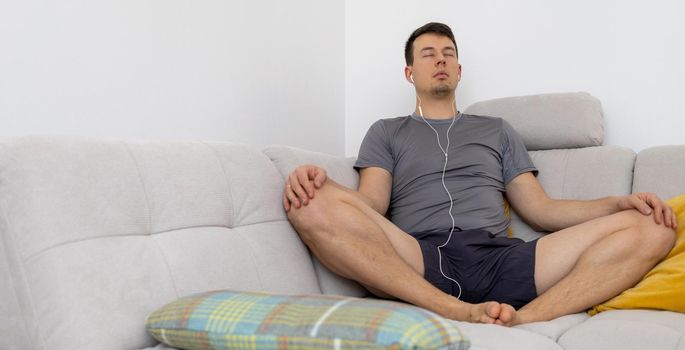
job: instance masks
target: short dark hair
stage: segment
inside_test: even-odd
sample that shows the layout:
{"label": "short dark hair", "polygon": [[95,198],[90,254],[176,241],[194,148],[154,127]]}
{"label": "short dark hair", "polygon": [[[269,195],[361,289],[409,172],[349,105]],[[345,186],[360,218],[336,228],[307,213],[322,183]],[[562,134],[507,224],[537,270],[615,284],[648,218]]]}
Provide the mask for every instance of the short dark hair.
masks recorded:
{"label": "short dark hair", "polygon": [[448,37],[454,43],[456,56],[458,57],[458,51],[456,42],[452,31],[450,27],[442,23],[430,22],[420,27],[413,32],[408,39],[405,45],[405,60],[407,65],[409,66],[413,65],[413,44],[416,38],[423,34],[429,33],[433,33],[439,35]]}

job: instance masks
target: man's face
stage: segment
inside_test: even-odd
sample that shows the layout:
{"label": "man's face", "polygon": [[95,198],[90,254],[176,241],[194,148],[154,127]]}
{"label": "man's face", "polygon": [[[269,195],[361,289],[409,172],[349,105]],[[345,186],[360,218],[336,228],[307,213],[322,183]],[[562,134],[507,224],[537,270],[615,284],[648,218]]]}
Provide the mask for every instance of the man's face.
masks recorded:
{"label": "man's face", "polygon": [[453,94],[461,75],[461,65],[459,64],[455,47],[451,40],[447,37],[431,33],[426,33],[416,38],[413,45],[413,65],[410,67],[416,89],[421,91],[428,92],[432,95],[439,96],[443,96],[449,94]]}

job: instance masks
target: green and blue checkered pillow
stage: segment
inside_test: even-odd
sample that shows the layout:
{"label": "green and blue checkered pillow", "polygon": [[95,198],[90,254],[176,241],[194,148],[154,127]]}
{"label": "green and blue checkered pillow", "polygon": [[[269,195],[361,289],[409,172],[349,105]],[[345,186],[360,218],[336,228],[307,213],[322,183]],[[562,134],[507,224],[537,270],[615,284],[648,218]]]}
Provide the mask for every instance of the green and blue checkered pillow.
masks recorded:
{"label": "green and blue checkered pillow", "polygon": [[155,311],[148,316],[146,323],[147,330],[154,338],[172,347],[194,350],[199,349],[316,349],[326,348],[339,349],[468,349],[469,342],[455,324],[433,313],[408,304],[392,301],[324,295],[296,296],[249,292],[215,291],[181,298]]}

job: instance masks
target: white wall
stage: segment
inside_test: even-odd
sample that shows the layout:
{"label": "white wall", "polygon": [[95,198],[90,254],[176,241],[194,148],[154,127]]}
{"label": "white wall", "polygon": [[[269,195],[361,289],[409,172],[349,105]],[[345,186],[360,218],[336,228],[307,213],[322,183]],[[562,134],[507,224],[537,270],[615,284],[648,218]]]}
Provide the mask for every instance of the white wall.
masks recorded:
{"label": "white wall", "polygon": [[342,155],[344,151],[344,1],[293,0],[289,1],[229,1],[135,0],[79,1],[0,0],[0,137],[50,133],[124,138],[225,140],[262,146],[276,143],[287,144]]}
{"label": "white wall", "polygon": [[456,98],[461,110],[474,102],[490,98],[550,92],[587,91],[602,100],[605,116],[605,143],[626,146],[638,151],[657,144],[684,144],[685,116],[684,94],[685,69],[685,2],[679,0],[577,1],[509,0],[472,1],[459,0],[427,1],[388,0],[376,1],[346,0],[346,154],[355,156],[369,125],[379,118],[405,115],[414,110],[413,87],[403,79],[403,45],[412,30],[430,21],[443,22],[451,26],[457,39],[463,73]]}
{"label": "white wall", "polygon": [[685,75],[685,49],[681,43],[685,40],[685,3],[677,0],[637,1],[590,1],[496,0],[477,2],[460,0],[426,1],[357,0],[232,1],[78,1],[0,0],[0,137],[47,133],[149,139],[212,139],[247,143],[259,146],[281,143],[337,154],[355,155],[368,126],[378,118],[408,114],[413,108],[412,86],[403,80],[403,45],[411,30],[433,19],[450,24],[457,35],[464,72],[457,99],[461,109],[478,100],[505,96],[564,91],[588,91],[602,100],[606,114],[606,143],[624,145],[637,150],[660,144],[681,144],[680,131],[685,129],[681,100]]}

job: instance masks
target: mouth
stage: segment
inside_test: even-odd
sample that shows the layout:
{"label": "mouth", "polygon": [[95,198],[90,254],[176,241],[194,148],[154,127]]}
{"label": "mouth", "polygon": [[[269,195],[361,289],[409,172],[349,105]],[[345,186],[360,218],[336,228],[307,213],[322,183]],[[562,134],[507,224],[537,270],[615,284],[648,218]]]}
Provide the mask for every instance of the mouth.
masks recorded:
{"label": "mouth", "polygon": [[439,71],[433,75],[433,78],[444,79],[448,78],[449,76],[449,74],[447,72],[443,71]]}

